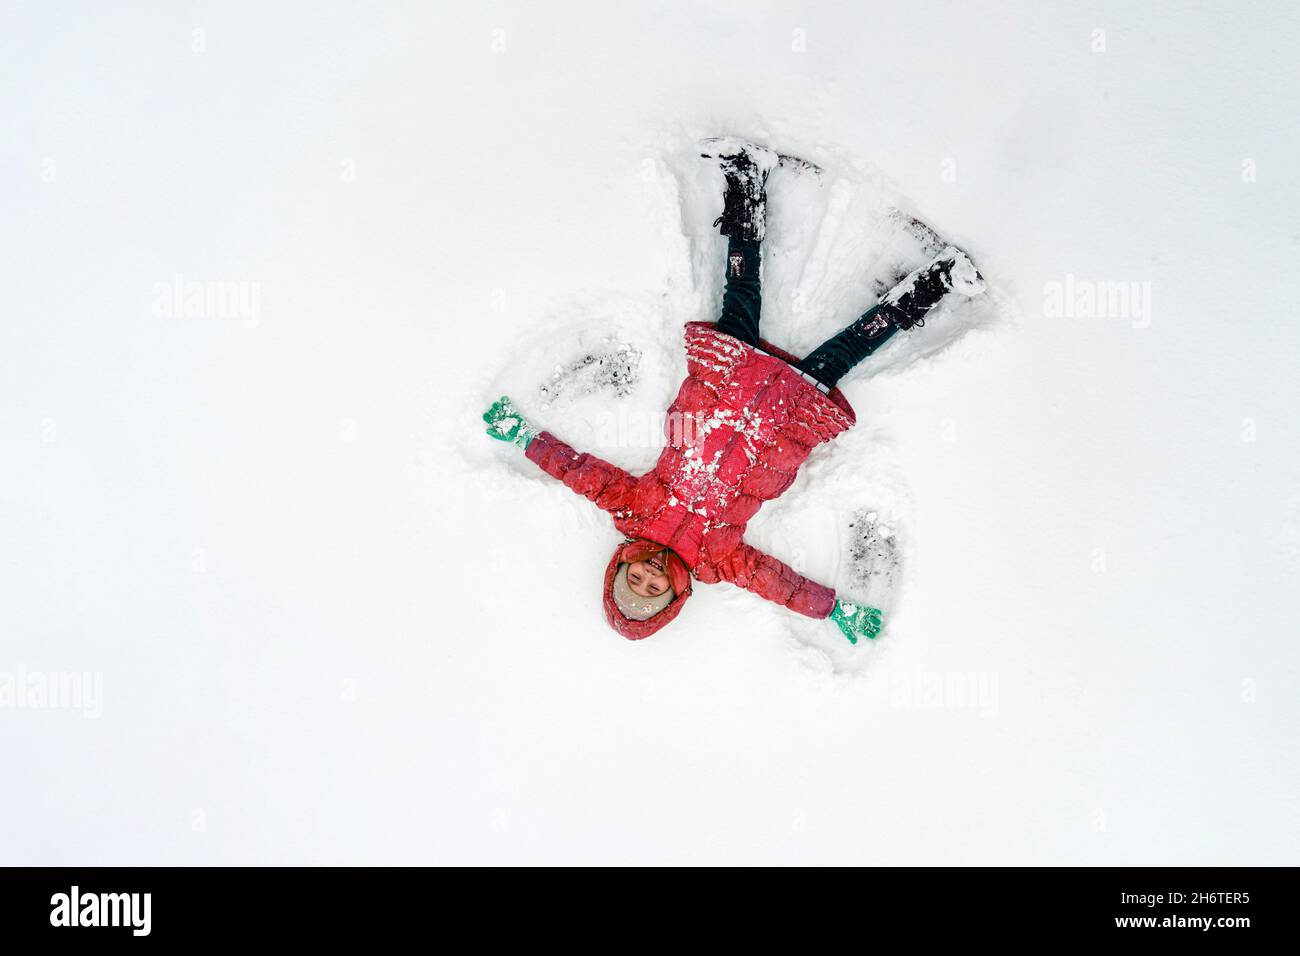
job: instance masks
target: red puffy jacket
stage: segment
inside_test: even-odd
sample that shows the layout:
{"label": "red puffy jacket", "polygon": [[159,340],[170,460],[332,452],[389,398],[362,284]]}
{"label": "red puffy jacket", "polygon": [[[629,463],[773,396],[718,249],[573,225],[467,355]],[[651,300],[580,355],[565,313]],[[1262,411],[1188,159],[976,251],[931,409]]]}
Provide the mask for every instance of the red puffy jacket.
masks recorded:
{"label": "red puffy jacket", "polygon": [[[837,388],[825,395],[791,366],[795,358],[763,341],[761,350],[717,330],[716,323],[692,322],[684,326],[688,374],[668,412],[665,428],[667,443],[653,469],[638,477],[590,454],[580,454],[545,430],[529,443],[526,457],[612,515],[616,528],[634,542],[648,541],[671,550],[697,580],[707,583],[727,581],[812,618],[827,618],[833,609],[836,593],[743,541],[746,525],[764,502],[782,495],[813,448],[836,437],[855,423],[855,412]],[[613,604],[611,585],[620,560],[627,560],[624,544],[616,551],[606,571],[602,595],[610,625],[630,639],[645,638],[675,618],[692,591],[674,574],[675,599],[667,608],[643,622],[626,619]]]}

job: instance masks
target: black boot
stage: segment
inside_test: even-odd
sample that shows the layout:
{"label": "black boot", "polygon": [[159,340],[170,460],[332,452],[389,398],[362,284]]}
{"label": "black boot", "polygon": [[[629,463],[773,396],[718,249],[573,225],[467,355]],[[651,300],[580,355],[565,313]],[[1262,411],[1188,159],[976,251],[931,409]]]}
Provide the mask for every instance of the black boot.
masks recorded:
{"label": "black boot", "polygon": [[984,281],[968,258],[958,249],[949,245],[926,266],[913,272],[885,295],[880,303],[816,349],[797,364],[796,368],[814,378],[826,391],[834,387],[845,374],[884,345],[899,330],[923,326],[925,315],[951,290],[972,296],[984,291]]}
{"label": "black boot", "polygon": [[765,184],[769,173],[779,162],[779,155],[765,148],[732,140],[714,140],[709,142],[710,151],[700,154],[706,158],[717,158],[726,180],[723,214],[714,222],[723,236],[746,241],[761,241],[765,234],[766,206]]}
{"label": "black boot", "polygon": [[901,281],[882,298],[880,305],[881,311],[887,314],[891,322],[904,330],[924,326],[925,315],[938,304],[947,292],[955,290],[971,297],[985,290],[984,280],[966,255],[954,246],[948,246],[927,265],[915,271]]}

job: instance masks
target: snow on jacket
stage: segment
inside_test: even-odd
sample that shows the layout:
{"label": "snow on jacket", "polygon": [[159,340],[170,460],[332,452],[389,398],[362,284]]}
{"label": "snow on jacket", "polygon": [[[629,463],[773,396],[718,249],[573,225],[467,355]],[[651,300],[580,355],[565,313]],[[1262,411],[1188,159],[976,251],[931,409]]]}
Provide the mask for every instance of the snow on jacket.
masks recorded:
{"label": "snow on jacket", "polygon": [[[613,516],[614,526],[632,541],[646,540],[670,549],[701,583],[726,581],[814,619],[828,617],[833,608],[836,592],[801,575],[781,561],[744,542],[745,526],[763,504],[787,491],[812,449],[855,425],[855,412],[837,388],[826,395],[793,368],[794,357],[764,341],[758,349],[716,329],[716,323],[694,321],[684,326],[688,374],[666,416],[666,445],[653,469],[637,477],[591,454],[579,453],[546,430],[527,446],[526,457]],[[617,631],[634,640],[648,636],[676,617],[691,591],[680,591],[672,604],[653,617],[637,623],[610,609],[609,587],[625,546],[620,546],[606,571],[604,587],[607,618]]]}

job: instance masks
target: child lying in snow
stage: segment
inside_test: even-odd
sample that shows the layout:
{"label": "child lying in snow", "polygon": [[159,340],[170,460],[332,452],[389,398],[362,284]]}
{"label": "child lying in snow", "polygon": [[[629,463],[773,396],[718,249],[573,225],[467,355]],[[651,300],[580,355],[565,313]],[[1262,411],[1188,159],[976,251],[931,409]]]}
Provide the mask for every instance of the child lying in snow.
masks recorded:
{"label": "child lying in snow", "polygon": [[983,291],[983,280],[964,253],[949,245],[931,263],[901,281],[882,301],[801,361],[759,338],[761,242],[765,231],[766,179],[780,157],[763,148],[724,139],[703,155],[719,160],[726,182],[723,213],[715,223],[729,240],[722,314],[718,323],[690,322],[685,327],[688,375],[669,411],[668,423],[694,420],[697,429],[666,428],[667,444],[652,471],[638,477],[592,455],[579,453],[550,433],[533,428],[504,395],[484,415],[490,436],[519,445],[532,462],[612,515],[615,527],[630,540],[617,548],[604,574],[603,601],[607,621],[628,639],[644,639],[676,618],[692,591],[692,577],[704,583],[729,582],[809,617],[832,619],[851,643],[878,635],[882,617],[877,609],[837,600],[834,590],[804,577],[779,560],[743,542],[744,528],[763,503],[782,495],[813,448],[855,424],[855,412],[835,385],[848,371],[879,348],[898,330],[923,326],[925,314],[952,288],[971,296]]}

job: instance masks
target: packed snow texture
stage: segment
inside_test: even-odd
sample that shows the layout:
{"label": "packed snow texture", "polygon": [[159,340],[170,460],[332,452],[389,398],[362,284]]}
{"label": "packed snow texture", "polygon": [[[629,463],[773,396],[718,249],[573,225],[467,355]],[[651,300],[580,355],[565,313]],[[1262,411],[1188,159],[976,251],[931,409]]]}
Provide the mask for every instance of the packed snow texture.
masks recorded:
{"label": "packed snow texture", "polygon": [[[4,319],[0,326],[0,748],[0,861],[7,864],[416,863],[1295,864],[1300,857],[1300,680],[1293,597],[1300,564],[1295,291],[1300,13],[1289,4],[955,3],[858,4],[773,2],[378,4],[238,1],[195,5],[6,4],[0,15]],[[915,213],[969,253],[991,286],[984,302],[952,303],[868,361],[845,384],[860,423],[812,457],[789,493],[762,509],[750,534],[800,570],[887,604],[883,636],[852,648],[837,632],[722,584],[702,589],[675,624],[640,643],[613,634],[599,611],[600,574],[616,539],[606,516],[485,435],[481,413],[504,392],[537,424],[634,470],[654,461],[664,406],[682,376],[681,323],[715,317],[723,275],[719,180],[690,149],[699,136],[751,136],[824,166],[823,179],[781,168],[772,174],[764,326],[775,343],[801,354],[861,312],[918,263],[902,229]],[[41,685],[82,691],[41,706]]]}

